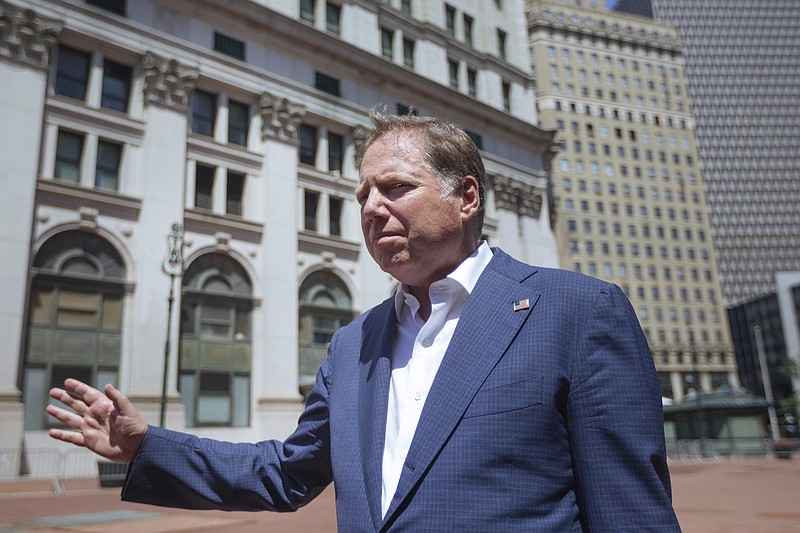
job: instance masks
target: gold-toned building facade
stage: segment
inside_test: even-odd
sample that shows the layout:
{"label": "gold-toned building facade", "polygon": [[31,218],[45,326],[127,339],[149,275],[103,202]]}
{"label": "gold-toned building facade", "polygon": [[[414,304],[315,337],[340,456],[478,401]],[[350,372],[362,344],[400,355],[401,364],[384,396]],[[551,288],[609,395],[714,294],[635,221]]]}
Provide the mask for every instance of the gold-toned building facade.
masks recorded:
{"label": "gold-toned building facade", "polygon": [[738,386],[736,361],[723,302],[684,72],[681,43],[674,27],[633,16],[607,13],[604,6],[593,0],[578,2],[529,0],[527,4],[530,51],[536,79],[536,97],[541,127],[556,130],[560,151],[553,159],[552,176],[557,215],[556,231],[561,266],[617,283],[628,294],[650,343],[664,395],[680,400],[699,383],[704,391]]}

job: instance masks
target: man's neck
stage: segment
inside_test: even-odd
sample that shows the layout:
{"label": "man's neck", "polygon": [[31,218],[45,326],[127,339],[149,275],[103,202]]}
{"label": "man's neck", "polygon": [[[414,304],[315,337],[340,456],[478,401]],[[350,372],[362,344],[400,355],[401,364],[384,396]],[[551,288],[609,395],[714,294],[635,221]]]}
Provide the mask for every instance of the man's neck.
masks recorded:
{"label": "man's neck", "polygon": [[436,277],[436,279],[432,279],[425,283],[421,283],[416,285],[406,285],[408,292],[418,300],[419,304],[419,309],[417,313],[422,320],[427,321],[430,316],[432,308],[430,297],[430,286],[437,281],[443,279],[458,268],[463,262],[475,253],[480,243],[475,243],[472,247],[465,252],[460,259],[445,273]]}

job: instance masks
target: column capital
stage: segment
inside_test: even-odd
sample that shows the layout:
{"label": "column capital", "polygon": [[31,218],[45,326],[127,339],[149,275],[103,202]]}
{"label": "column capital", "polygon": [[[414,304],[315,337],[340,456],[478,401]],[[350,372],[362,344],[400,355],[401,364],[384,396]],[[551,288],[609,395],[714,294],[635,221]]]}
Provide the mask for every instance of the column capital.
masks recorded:
{"label": "column capital", "polygon": [[142,65],[144,77],[144,97],[147,104],[153,103],[169,107],[184,112],[188,110],[189,102],[189,96],[194,89],[199,72],[197,68],[181,65],[177,60],[165,58],[149,51],[143,56]]}
{"label": "column capital", "polygon": [[259,103],[262,122],[262,139],[272,139],[285,141],[296,142],[298,129],[306,111],[304,106],[290,102],[287,98],[277,96],[265,91],[260,96]]}
{"label": "column capital", "polygon": [[354,156],[356,168],[360,169],[361,159],[363,155],[363,147],[367,138],[371,132],[371,130],[361,125],[356,125],[352,131],[352,136],[354,148]]}
{"label": "column capital", "polygon": [[63,21],[38,15],[34,10],[22,8],[4,1],[0,0],[0,56],[7,57],[38,67],[44,68],[48,67],[51,49],[57,42],[63,27]]}

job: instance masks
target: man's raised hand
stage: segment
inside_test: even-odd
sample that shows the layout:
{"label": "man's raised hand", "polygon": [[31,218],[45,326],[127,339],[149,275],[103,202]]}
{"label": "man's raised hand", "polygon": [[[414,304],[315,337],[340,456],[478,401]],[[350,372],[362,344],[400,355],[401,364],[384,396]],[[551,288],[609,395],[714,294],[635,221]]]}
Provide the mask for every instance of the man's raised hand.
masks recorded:
{"label": "man's raised hand", "polygon": [[50,396],[71,409],[66,409],[50,404],[46,409],[49,414],[75,431],[52,428],[48,434],[53,438],[87,448],[107,459],[118,462],[129,462],[134,459],[146,434],[148,425],[127,397],[108,383],[102,392],[80,381],[70,378],[65,381],[65,389],[56,388],[50,389]]}

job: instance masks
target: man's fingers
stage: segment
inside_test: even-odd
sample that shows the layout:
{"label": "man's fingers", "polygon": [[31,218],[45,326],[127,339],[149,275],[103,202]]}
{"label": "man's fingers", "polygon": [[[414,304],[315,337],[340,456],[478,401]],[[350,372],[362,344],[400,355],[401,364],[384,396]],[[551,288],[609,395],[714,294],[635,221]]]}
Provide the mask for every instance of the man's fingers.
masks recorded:
{"label": "man's fingers", "polygon": [[83,434],[78,432],[70,431],[66,431],[59,429],[50,429],[48,433],[50,437],[59,440],[79,446],[84,447],[86,446]]}
{"label": "man's fingers", "polygon": [[58,388],[52,388],[49,393],[50,397],[58,401],[77,412],[86,412],[87,407],[83,400],[78,396],[71,392]]}
{"label": "man's fingers", "polygon": [[106,395],[113,403],[120,415],[125,416],[131,416],[136,410],[132,403],[127,396],[110,384],[105,384],[104,391]]}
{"label": "man's fingers", "polygon": [[72,412],[51,404],[46,406],[46,412],[58,420],[58,421],[75,429],[79,429],[84,418]]}
{"label": "man's fingers", "polygon": [[68,391],[70,391],[76,395],[88,406],[89,406],[100,397],[103,397],[103,393],[87,384],[73,378],[68,378],[65,382],[65,386]]}

